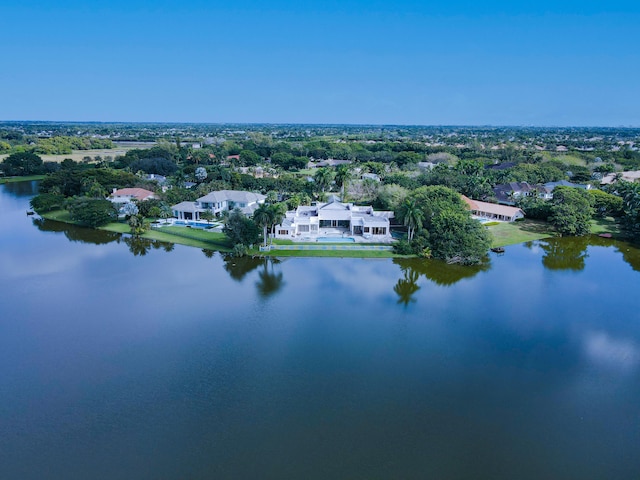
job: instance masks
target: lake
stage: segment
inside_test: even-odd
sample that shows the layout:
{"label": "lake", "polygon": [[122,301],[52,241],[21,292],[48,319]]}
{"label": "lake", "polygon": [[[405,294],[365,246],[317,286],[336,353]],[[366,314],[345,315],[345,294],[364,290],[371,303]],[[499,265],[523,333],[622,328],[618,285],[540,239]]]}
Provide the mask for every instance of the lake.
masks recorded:
{"label": "lake", "polygon": [[288,258],[281,261],[226,258],[217,253],[147,241],[40,220],[25,214],[37,183],[0,184],[0,478],[5,479],[489,479],[640,479],[640,250],[627,244],[600,238],[559,239],[512,246],[479,267],[448,266],[435,261],[320,258]]}

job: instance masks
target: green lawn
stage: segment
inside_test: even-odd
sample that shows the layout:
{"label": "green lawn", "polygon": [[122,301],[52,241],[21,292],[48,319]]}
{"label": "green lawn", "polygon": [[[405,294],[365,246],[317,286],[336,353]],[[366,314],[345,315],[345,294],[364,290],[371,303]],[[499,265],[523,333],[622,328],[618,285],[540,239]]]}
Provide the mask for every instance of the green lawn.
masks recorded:
{"label": "green lawn", "polygon": [[608,233],[615,237],[621,235],[621,231],[619,225],[613,217],[607,217],[605,218],[596,218],[591,221],[591,233],[595,234]]}
{"label": "green lawn", "polygon": [[69,212],[66,210],[56,210],[40,214],[43,218],[51,220],[58,221],[65,223],[73,224],[78,225],[78,222],[73,221],[70,216]]}
{"label": "green lawn", "polygon": [[[147,231],[140,237],[149,239],[205,249],[221,251],[230,251],[231,249],[226,236],[222,233],[204,231],[197,229],[189,229],[182,227],[163,227],[160,229]],[[72,220],[68,211],[64,210],[57,210],[40,215],[44,218],[70,224],[79,225]],[[113,222],[98,228],[101,230],[124,234],[129,234],[131,231],[129,225],[124,222]]]}
{"label": "green lawn", "polygon": [[0,184],[7,183],[12,183],[17,182],[28,181],[41,180],[45,178],[45,175],[32,175],[30,176],[24,176],[8,177],[4,177],[0,178]]}
{"label": "green lawn", "polygon": [[496,247],[516,244],[549,237],[554,235],[552,227],[543,221],[527,220],[516,222],[502,222],[497,225],[487,227],[492,236],[492,247]]}

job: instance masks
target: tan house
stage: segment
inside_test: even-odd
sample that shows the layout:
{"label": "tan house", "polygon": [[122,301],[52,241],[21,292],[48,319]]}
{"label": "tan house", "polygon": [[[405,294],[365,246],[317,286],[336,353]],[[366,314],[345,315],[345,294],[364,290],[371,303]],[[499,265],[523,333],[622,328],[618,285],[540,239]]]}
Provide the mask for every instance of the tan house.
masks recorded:
{"label": "tan house", "polygon": [[472,200],[462,194],[462,198],[469,207],[473,216],[480,219],[508,222],[512,222],[519,218],[524,218],[524,213],[522,209],[515,207],[473,200]]}

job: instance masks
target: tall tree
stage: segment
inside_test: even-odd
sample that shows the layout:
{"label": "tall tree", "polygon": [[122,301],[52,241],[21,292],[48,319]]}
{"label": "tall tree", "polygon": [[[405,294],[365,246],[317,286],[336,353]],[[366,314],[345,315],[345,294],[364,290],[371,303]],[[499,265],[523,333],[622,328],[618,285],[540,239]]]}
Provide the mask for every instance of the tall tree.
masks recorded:
{"label": "tall tree", "polygon": [[344,164],[338,166],[336,170],[335,177],[335,181],[338,187],[341,188],[341,197],[342,201],[346,201],[346,195],[347,187],[349,182],[353,177],[353,171],[350,165]]}
{"label": "tall tree", "polygon": [[273,211],[269,206],[265,204],[261,204],[254,212],[253,216],[253,220],[256,224],[263,229],[263,236],[264,246],[267,247],[267,241],[268,237],[267,232],[271,224],[273,215]]}
{"label": "tall tree", "polygon": [[553,194],[552,205],[550,211],[549,221],[555,228],[560,235],[582,236],[590,233],[590,223],[593,213],[593,198],[584,190],[571,187],[555,187]]}
{"label": "tall tree", "polygon": [[319,168],[316,172],[314,176],[314,180],[318,188],[324,193],[326,189],[330,187],[333,181],[334,177],[334,172],[330,169],[326,167],[322,167],[324,168]]}
{"label": "tall tree", "polygon": [[399,216],[404,225],[408,228],[408,239],[410,242],[413,238],[414,233],[416,229],[421,229],[423,224],[424,217],[424,213],[418,204],[417,200],[414,198],[406,198],[401,204],[399,208]]}

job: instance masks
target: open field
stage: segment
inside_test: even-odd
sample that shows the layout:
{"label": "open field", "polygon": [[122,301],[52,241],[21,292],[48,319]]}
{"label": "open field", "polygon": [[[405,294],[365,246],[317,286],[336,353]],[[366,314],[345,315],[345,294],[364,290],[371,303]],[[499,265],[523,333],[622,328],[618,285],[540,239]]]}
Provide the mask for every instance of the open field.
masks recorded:
{"label": "open field", "polygon": [[551,226],[544,222],[532,220],[524,220],[524,221],[508,223],[503,221],[497,225],[487,227],[492,236],[492,247],[505,246],[550,237],[555,235]]}
{"label": "open field", "polygon": [[[65,159],[69,158],[77,162],[81,162],[87,156],[94,160],[96,156],[100,156],[103,158],[109,156],[115,159],[116,156],[125,155],[127,151],[136,148],[150,148],[155,145],[155,143],[145,142],[130,142],[118,143],[114,142],[115,146],[113,149],[101,149],[79,150],[73,150],[71,154],[49,155],[43,154],[39,154],[43,161],[50,162],[61,162]],[[4,160],[9,154],[0,155],[0,161]]]}

